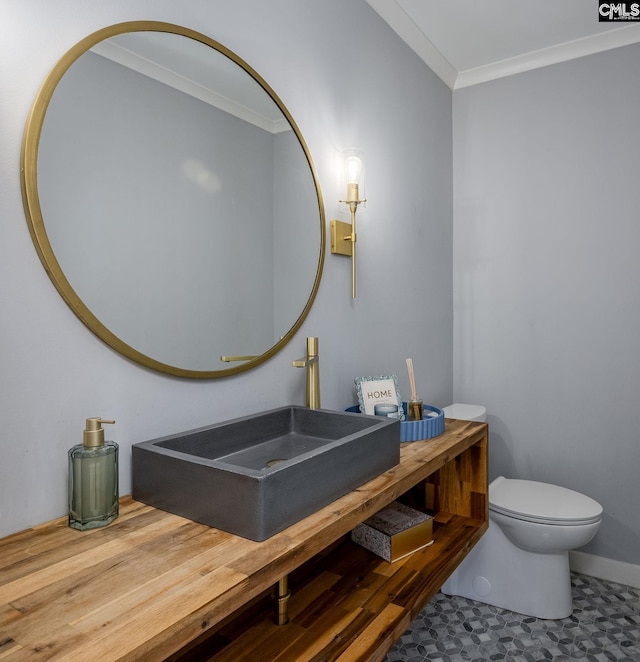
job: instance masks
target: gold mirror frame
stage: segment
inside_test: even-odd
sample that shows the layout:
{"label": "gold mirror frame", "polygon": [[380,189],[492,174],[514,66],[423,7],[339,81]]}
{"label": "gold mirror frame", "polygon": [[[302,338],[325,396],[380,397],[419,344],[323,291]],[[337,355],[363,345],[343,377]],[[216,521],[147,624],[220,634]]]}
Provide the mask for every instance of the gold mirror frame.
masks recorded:
{"label": "gold mirror frame", "polygon": [[[308,148],[292,116],[277,95],[260,75],[237,55],[216,41],[196,31],[169,23],[149,21],[133,21],[116,24],[94,32],[73,46],[58,62],[47,77],[40,89],[29,113],[22,142],[21,159],[21,189],[28,227],[37,252],[46,271],[59,293],[75,314],[91,331],[112,348],[131,360],[150,369],[178,377],[205,379],[229,376],[249,370],[259,365],[277,353],[291,340],[305,319],[315,299],[321,278],[325,252],[325,214],[317,175]],[[221,370],[192,370],[166,364],[150,357],[129,345],[109,330],[89,309],[77,294],[67,279],[54,253],[48,237],[40,204],[37,179],[38,149],[45,116],[55,89],[66,72],[79,57],[101,41],[120,34],[141,31],[163,32],[180,35],[201,42],[228,57],[252,77],[274,101],[290,124],[305,155],[313,180],[317,197],[320,226],[320,245],[317,270],[311,293],[301,314],[286,334],[266,352],[229,368]]]}

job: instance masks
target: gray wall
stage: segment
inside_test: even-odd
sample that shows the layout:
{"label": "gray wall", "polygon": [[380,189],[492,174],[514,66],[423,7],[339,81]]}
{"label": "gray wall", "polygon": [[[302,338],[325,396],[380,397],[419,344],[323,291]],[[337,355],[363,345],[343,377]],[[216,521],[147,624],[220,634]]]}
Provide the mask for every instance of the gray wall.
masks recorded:
{"label": "gray wall", "polygon": [[489,413],[491,474],[553,482],[584,492],[601,502],[606,513],[599,534],[583,551],[636,564],[640,563],[640,482],[637,475],[640,469],[640,318],[639,207],[640,136],[636,128],[640,101],[640,45],[634,45],[454,92],[454,347],[454,392],[456,401],[486,404]]}
{"label": "gray wall", "polygon": [[[106,435],[121,444],[121,492],[130,492],[130,446],[134,442],[286,404],[304,402],[305,374],[290,363],[304,353],[306,335],[320,337],[322,401],[327,408],[341,408],[353,402],[353,377],[397,372],[404,394],[409,388],[404,359],[413,356],[419,390],[426,401],[445,406],[452,398],[452,187],[451,92],[399,39],[362,0],[242,0],[132,0],[126,3],[88,3],[83,0],[5,0],[0,7],[0,289],[0,398],[2,425],[0,436],[0,536],[66,513],[67,448],[81,441],[86,416],[114,417],[118,422]],[[359,295],[353,302],[350,295],[350,265],[348,259],[327,255],[323,279],[315,305],[299,333],[283,351],[256,370],[215,382],[177,379],[146,370],[122,358],[88,331],[59,297],[39,261],[28,232],[21,201],[19,167],[21,137],[30,106],[44,78],[61,55],[87,34],[113,23],[140,19],[174,22],[204,33],[235,51],[267,80],[298,122],[318,171],[328,217],[348,219],[337,203],[346,194],[335,179],[337,151],[351,147],[362,148],[366,159],[368,207],[359,214]],[[351,51],[352,70],[345,67]]]}

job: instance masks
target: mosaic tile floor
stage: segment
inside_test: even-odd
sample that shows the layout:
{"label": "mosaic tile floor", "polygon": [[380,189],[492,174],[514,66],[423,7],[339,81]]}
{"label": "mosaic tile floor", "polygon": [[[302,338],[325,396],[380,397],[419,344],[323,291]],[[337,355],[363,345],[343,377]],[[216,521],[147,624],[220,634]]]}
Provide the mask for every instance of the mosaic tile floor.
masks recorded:
{"label": "mosaic tile floor", "polygon": [[525,616],[456,596],[448,596],[438,593],[420,614],[386,657],[384,662],[483,662],[506,659],[510,662],[561,661],[580,660],[586,662],[640,662],[640,590],[583,575],[572,574],[574,613],[568,618],[556,621]]}

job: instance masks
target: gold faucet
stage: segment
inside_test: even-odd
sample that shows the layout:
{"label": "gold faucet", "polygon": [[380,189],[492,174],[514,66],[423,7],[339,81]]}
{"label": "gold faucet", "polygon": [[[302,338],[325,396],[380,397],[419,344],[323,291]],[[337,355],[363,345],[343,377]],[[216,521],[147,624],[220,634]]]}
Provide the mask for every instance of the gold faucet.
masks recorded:
{"label": "gold faucet", "polygon": [[[307,355],[292,362],[293,367],[306,368],[306,407],[312,409],[320,409],[320,399],[318,337],[307,337]],[[272,597],[276,603],[276,610],[274,616],[274,622],[280,626],[289,623],[288,608],[288,603],[291,593],[288,587],[288,575],[284,575],[274,587]]]}
{"label": "gold faucet", "polygon": [[307,337],[307,356],[293,361],[292,366],[297,367],[306,368],[306,406],[311,409],[320,409],[320,403],[319,363],[318,346],[318,337]]}

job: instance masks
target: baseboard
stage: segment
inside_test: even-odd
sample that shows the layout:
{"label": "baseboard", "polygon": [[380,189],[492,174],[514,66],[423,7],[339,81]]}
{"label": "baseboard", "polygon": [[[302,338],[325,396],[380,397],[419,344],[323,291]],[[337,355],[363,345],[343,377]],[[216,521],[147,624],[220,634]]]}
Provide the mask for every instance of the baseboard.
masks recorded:
{"label": "baseboard", "polygon": [[570,567],[572,571],[636,588],[640,588],[640,565],[633,564],[588,554],[577,551],[570,551],[569,555]]}

